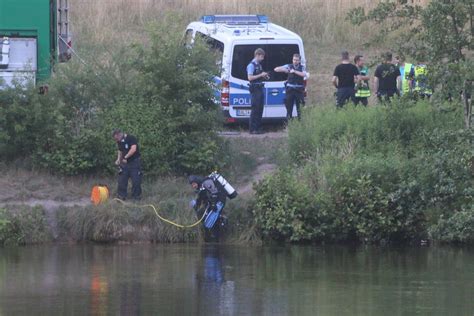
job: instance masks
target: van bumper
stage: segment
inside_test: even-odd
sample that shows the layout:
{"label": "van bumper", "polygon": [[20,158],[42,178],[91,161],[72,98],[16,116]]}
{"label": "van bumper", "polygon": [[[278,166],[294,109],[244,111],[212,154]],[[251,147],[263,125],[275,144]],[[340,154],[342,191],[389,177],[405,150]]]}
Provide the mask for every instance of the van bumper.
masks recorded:
{"label": "van bumper", "polygon": [[[223,115],[223,120],[225,125],[240,124],[247,123],[248,125],[250,117],[248,116],[234,117],[230,116],[229,111],[222,111]],[[262,120],[263,123],[280,123],[288,120],[287,119],[286,117],[263,117]]]}

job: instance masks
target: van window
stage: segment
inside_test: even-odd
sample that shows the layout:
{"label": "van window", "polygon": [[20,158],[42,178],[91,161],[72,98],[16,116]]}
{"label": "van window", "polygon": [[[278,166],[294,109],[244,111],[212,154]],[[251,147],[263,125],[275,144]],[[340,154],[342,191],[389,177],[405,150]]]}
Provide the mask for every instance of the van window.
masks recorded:
{"label": "van window", "polygon": [[209,48],[211,52],[214,56],[216,61],[216,65],[220,67],[222,65],[222,61],[224,48],[224,44],[221,42],[211,37],[199,32],[196,32],[196,38],[204,41]]}
{"label": "van window", "polygon": [[273,71],[274,68],[286,64],[292,63],[292,56],[296,53],[300,54],[299,47],[297,44],[268,44],[266,45],[235,45],[233,53],[231,75],[236,78],[243,80],[248,80],[246,68],[254,57],[254,51],[258,48],[263,48],[266,54],[262,64],[264,71],[270,72],[271,76],[269,81],[285,81],[288,75],[284,73],[277,73]]}

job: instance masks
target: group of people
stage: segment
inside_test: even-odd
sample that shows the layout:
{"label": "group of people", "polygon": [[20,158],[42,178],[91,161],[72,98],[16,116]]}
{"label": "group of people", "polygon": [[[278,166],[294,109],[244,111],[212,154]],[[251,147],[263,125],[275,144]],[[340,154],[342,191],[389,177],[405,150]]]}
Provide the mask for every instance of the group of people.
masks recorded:
{"label": "group of people", "polygon": [[[206,233],[210,236],[209,238],[217,239],[219,234],[220,228],[226,224],[226,218],[222,213],[226,202],[227,192],[221,183],[212,177],[204,177],[192,175],[188,177],[188,181],[197,194],[197,198],[193,200],[191,205],[196,212],[199,218],[203,218],[203,225],[206,229]],[[128,183],[130,179],[132,183],[131,194],[132,200],[139,201],[142,193],[141,185],[143,176],[142,171],[141,156],[137,138],[134,136],[126,133],[119,129],[115,129],[111,134],[117,145],[117,158],[115,163],[118,168],[118,177],[117,198],[123,201],[127,199]]]}
{"label": "group of people", "polygon": [[[432,94],[432,90],[429,85],[427,77],[427,65],[422,62],[415,64],[405,62],[403,55],[392,58],[392,53],[388,52],[384,54],[382,63],[375,68],[372,91],[370,85],[369,69],[365,63],[364,55],[355,55],[352,64],[348,52],[344,51],[341,55],[342,59],[341,63],[335,67],[333,75],[332,82],[336,89],[336,106],[340,108],[350,101],[356,105],[360,103],[366,107],[374,90],[379,102],[388,102],[392,97],[404,94],[417,98],[429,98]],[[254,53],[254,57],[247,67],[247,72],[249,84],[249,90],[251,97],[251,112],[249,124],[249,134],[262,134],[261,123],[264,106],[264,81],[269,79],[269,73],[263,70],[262,63],[265,57],[265,51],[259,47]],[[305,68],[301,63],[301,58],[300,54],[293,54],[292,63],[274,68],[275,72],[287,73],[288,77],[285,83],[285,105],[287,112],[287,119],[291,119],[293,115],[294,106],[299,119],[301,116],[300,106],[304,103],[304,80],[308,75]]]}
{"label": "group of people", "polygon": [[[427,76],[427,68],[426,64],[421,62],[416,65],[405,62],[404,57],[399,55],[392,59],[392,53],[388,52],[384,54],[382,63],[375,69],[373,84],[373,90],[380,102],[388,102],[392,97],[405,94],[417,98],[429,98],[432,94],[432,90],[429,86]],[[365,63],[364,56],[358,54],[354,58],[354,63],[351,63],[348,52],[344,51],[341,55],[342,60],[340,64],[336,66],[333,75],[332,82],[336,89],[336,106],[339,108],[343,107],[347,102],[351,101],[356,105],[360,103],[367,107],[368,100],[371,95],[369,70]]]}
{"label": "group of people", "polygon": [[[249,90],[251,97],[251,111],[249,125],[249,134],[259,134],[263,133],[262,128],[262,118],[264,106],[264,81],[269,79],[269,73],[264,71],[261,63],[265,57],[265,52],[261,47],[255,50],[253,60],[247,65],[247,73],[249,84]],[[292,57],[292,63],[276,67],[273,71],[278,72],[287,73],[288,77],[285,83],[286,96],[285,99],[285,105],[287,112],[287,118],[292,119],[293,109],[296,105],[297,116],[300,118],[300,107],[304,100],[304,78],[308,76],[304,66],[301,63],[301,56],[295,53]]]}
{"label": "group of people", "polygon": [[[424,97],[430,97],[432,93],[426,78],[426,65],[422,63],[415,65],[405,62],[403,58],[398,56],[392,60],[392,53],[386,53],[383,62],[376,69],[374,74],[373,87],[378,99],[383,102],[388,101],[395,95],[408,94]],[[335,68],[332,81],[337,90],[336,95],[336,106],[340,108],[350,101],[356,104],[368,105],[368,99],[371,95],[369,70],[365,63],[364,56],[358,54],[354,58],[354,65],[350,60],[348,51],[343,51],[342,56],[342,62]],[[141,188],[142,172],[140,153],[137,138],[117,129],[111,134],[118,146],[116,164],[119,168],[117,197],[122,200],[127,199],[127,188],[130,178],[132,183],[132,199],[139,200],[142,192]],[[200,216],[214,214],[214,218],[207,216],[203,223],[205,228],[212,229],[216,223],[223,224],[224,220],[220,214],[225,205],[226,194],[222,185],[210,177],[193,176],[187,179],[198,195],[192,206]],[[254,51],[254,57],[247,67],[247,71],[252,104],[249,126],[250,134],[262,134],[261,123],[264,105],[264,81],[269,79],[269,74],[263,70],[262,63],[265,57],[264,49],[259,48]],[[288,119],[292,119],[294,106],[300,118],[300,107],[304,100],[304,78],[308,76],[299,54],[293,54],[292,63],[276,67],[273,71],[289,74],[285,83],[286,93],[285,103]]]}

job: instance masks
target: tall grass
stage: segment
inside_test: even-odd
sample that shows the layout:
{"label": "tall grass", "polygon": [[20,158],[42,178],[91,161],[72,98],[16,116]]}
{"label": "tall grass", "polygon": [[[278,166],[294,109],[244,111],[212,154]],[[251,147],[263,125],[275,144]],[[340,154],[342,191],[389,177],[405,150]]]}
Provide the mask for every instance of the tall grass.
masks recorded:
{"label": "tall grass", "polygon": [[[367,10],[376,6],[379,1],[365,0],[298,0],[290,2],[283,0],[232,0],[228,1],[212,0],[102,0],[98,1],[86,0],[77,0],[72,3],[71,14],[74,46],[80,55],[90,63],[94,61],[103,64],[112,62],[112,52],[130,42],[146,42],[146,30],[149,25],[162,19],[166,16],[172,15],[170,32],[183,32],[188,23],[196,20],[204,14],[267,14],[270,20],[300,34],[304,41],[307,67],[312,74],[309,86],[308,104],[317,104],[332,98],[333,89],[330,81],[334,67],[339,61],[339,51],[347,49],[352,53],[362,53],[368,62],[380,53],[371,48],[369,53],[364,42],[379,30],[369,23],[356,27],[344,19],[351,8],[362,6]],[[429,0],[410,0],[415,3],[424,4]],[[378,47],[378,49],[388,49],[391,47]]]}

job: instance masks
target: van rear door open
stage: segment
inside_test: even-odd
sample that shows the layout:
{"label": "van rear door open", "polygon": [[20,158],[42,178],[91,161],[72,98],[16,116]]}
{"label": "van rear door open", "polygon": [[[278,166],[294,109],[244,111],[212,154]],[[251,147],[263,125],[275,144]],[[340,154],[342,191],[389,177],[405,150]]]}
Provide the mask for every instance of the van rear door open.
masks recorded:
{"label": "van rear door open", "polygon": [[254,51],[258,48],[263,48],[266,53],[265,58],[262,64],[264,71],[270,72],[270,79],[265,82],[265,109],[263,116],[267,118],[278,117],[286,117],[286,111],[284,104],[285,91],[284,84],[287,78],[287,74],[283,73],[277,73],[273,71],[275,67],[291,63],[293,54],[297,53],[300,54],[300,47],[298,43],[294,41],[282,41],[266,40],[257,45],[253,44],[252,45],[236,43],[233,48],[233,52],[231,69],[230,102],[231,110],[238,117],[244,116],[249,113],[250,107],[250,96],[248,90],[248,80],[246,67],[254,57]]}

